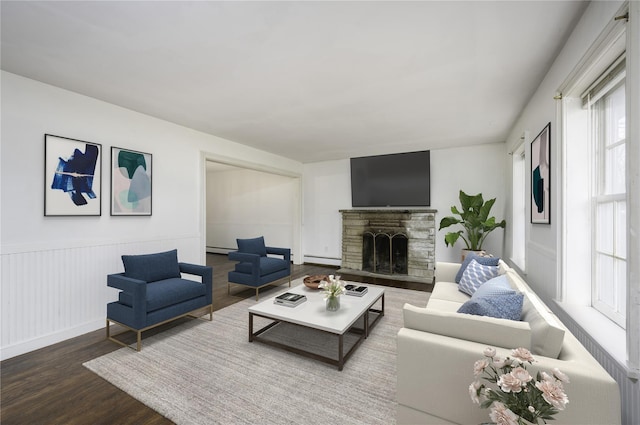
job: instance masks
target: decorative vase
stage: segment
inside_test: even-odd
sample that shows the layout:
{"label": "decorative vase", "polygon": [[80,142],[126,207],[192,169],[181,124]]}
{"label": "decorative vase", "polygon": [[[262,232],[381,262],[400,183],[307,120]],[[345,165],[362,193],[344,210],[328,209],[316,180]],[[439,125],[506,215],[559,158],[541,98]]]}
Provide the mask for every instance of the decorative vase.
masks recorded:
{"label": "decorative vase", "polygon": [[340,306],[340,297],[338,296],[328,296],[326,300],[326,310],[329,311],[335,311],[339,310]]}

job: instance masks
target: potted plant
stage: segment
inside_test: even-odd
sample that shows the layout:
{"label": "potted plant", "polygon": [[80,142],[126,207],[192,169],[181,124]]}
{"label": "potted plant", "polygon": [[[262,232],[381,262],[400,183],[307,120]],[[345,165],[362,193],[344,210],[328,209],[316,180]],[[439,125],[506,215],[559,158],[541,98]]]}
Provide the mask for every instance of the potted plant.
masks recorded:
{"label": "potted plant", "polygon": [[451,212],[460,217],[448,216],[443,218],[440,222],[439,230],[443,229],[456,224],[460,224],[464,229],[454,232],[450,232],[445,235],[445,242],[446,246],[453,245],[461,238],[465,243],[467,251],[481,251],[484,240],[489,233],[499,227],[506,228],[506,220],[496,222],[495,217],[489,217],[490,211],[495,202],[496,198],[490,199],[485,202],[481,193],[473,196],[467,194],[460,190],[459,197],[462,210],[460,212],[456,206],[451,206]]}

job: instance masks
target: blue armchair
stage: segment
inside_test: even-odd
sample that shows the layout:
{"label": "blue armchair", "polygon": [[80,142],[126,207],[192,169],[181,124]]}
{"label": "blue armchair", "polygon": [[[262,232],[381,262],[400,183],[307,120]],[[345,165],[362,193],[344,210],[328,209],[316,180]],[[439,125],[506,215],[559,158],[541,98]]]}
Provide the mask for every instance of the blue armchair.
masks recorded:
{"label": "blue armchair", "polygon": [[[266,247],[263,236],[251,239],[237,239],[238,251],[229,252],[228,256],[229,260],[238,261],[234,270],[228,273],[228,294],[230,290],[231,283],[254,287],[256,292],[256,300],[259,300],[259,289],[270,284],[277,280],[289,276],[289,286],[291,286],[291,256],[289,248]],[[267,254],[277,255],[283,258],[269,257]]]}
{"label": "blue armchair", "polygon": [[[124,333],[110,334],[111,323],[117,324],[137,334],[137,351],[141,350],[141,332],[184,316],[193,315],[199,310],[207,309],[199,314],[208,314],[211,321],[213,312],[212,299],[212,267],[178,262],[176,250],[159,253],[142,255],[122,255],[125,272],[107,275],[107,286],[119,289],[118,300],[107,304],[106,332],[108,339],[121,345],[128,346],[114,337]],[[201,282],[183,279],[181,273],[201,276]]]}

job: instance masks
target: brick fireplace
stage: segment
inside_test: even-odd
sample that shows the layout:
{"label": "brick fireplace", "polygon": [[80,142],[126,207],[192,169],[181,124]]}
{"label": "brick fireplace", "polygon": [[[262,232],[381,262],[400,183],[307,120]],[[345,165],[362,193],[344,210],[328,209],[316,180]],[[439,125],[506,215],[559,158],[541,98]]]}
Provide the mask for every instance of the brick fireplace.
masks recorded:
{"label": "brick fireplace", "polygon": [[342,268],[343,272],[354,271],[383,275],[387,277],[429,283],[433,282],[435,263],[435,240],[436,232],[435,215],[437,211],[432,209],[400,210],[359,210],[340,210],[342,217]]}

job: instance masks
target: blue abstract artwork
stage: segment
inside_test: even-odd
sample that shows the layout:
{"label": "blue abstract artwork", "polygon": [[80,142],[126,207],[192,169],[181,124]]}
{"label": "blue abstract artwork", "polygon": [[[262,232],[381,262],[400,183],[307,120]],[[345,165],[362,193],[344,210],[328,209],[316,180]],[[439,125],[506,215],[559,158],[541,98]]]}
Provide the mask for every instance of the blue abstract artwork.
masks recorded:
{"label": "blue abstract artwork", "polygon": [[88,203],[84,195],[91,199],[95,199],[96,196],[92,188],[93,184],[95,170],[98,154],[98,146],[86,144],[84,153],[75,148],[72,155],[66,159],[61,157],[51,185],[51,189],[58,189],[68,193],[74,204],[78,206],[87,204]]}
{"label": "blue abstract artwork", "polygon": [[152,197],[152,190],[151,167],[152,158],[151,154],[133,151],[115,147],[112,147],[111,158],[112,167],[111,206],[111,215],[151,215]]}
{"label": "blue abstract artwork", "polygon": [[550,122],[535,139],[531,142],[531,223],[550,224],[550,179],[551,175],[550,170]]}
{"label": "blue abstract artwork", "polygon": [[47,134],[45,138],[45,175],[47,186],[45,190],[45,216],[58,215],[101,215],[101,202],[100,197],[101,187],[100,168],[101,156],[101,145]]}

